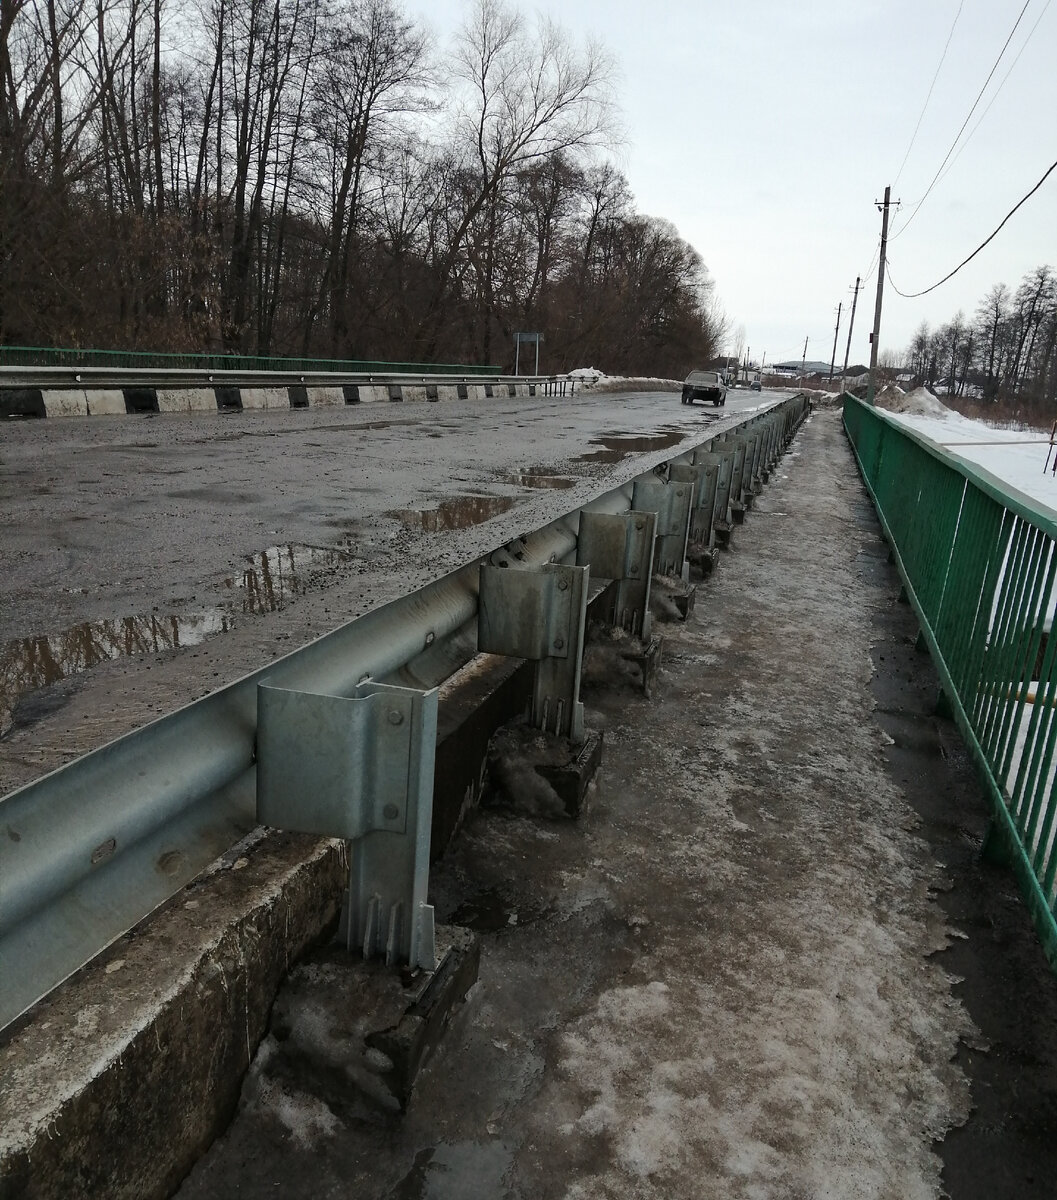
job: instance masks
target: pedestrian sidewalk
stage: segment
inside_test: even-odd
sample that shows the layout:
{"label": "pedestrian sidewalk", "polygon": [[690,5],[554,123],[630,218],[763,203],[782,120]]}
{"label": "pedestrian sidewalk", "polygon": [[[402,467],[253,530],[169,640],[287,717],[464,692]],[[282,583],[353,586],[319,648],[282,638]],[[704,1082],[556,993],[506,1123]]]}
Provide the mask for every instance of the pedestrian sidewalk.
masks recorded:
{"label": "pedestrian sidewalk", "polygon": [[247,1082],[239,1116],[185,1183],[180,1196],[344,1196],[400,1198],[867,1198],[1050,1196],[1057,1173],[1057,991],[1008,876],[978,859],[987,814],[952,727],[932,714],[937,685],[928,660],[914,649],[915,630],[835,411],[819,411],[804,426],[699,595],[690,620],[664,627],[664,668],[651,701],[625,679],[584,685],[588,724],[605,731],[604,761],[585,815],[576,823],[494,810],[478,813],[432,875],[438,920],[472,925],[483,937],[481,976],[402,1116],[348,1096],[336,1102],[335,1080],[271,1079],[256,1066]]}

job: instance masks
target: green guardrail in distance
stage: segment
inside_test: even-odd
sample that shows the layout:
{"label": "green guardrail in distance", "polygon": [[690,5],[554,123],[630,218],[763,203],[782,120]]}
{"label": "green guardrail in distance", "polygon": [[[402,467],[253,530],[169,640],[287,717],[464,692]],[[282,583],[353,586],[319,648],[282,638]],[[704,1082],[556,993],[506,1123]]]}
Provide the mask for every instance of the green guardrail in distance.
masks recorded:
{"label": "green guardrail in distance", "polygon": [[994,819],[993,831],[1015,871],[1050,965],[1057,971],[1057,843],[1057,638],[1051,635],[1057,596],[1057,524],[1054,514],[983,469],[972,466],[864,402],[844,396],[843,422],[955,717],[990,794]]}
{"label": "green guardrail in distance", "polygon": [[438,364],[259,356],[250,355],[183,353],[30,347],[0,345],[0,366],[45,367],[88,367],[150,370],[253,371],[354,374],[388,374],[494,376],[501,372],[497,366]]}

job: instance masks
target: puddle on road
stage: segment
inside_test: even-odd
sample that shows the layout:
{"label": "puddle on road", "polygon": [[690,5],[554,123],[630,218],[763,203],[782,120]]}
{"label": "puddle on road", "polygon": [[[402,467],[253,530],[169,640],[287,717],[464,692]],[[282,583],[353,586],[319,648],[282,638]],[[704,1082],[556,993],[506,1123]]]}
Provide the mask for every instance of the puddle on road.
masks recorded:
{"label": "puddle on road", "polygon": [[687,435],[686,430],[669,430],[653,435],[612,435],[593,439],[591,443],[605,448],[578,456],[576,461],[587,462],[617,462],[632,453],[646,453],[672,447],[680,443]]}
{"label": "puddle on road", "polygon": [[295,543],[279,546],[272,546],[252,556],[240,576],[224,579],[224,587],[242,590],[241,612],[262,614],[282,610],[291,597],[303,593],[307,585],[316,575],[348,562],[355,556],[348,547],[322,547]]}
{"label": "puddle on road", "polygon": [[516,498],[478,495],[468,495],[441,501],[435,508],[396,510],[387,514],[403,522],[405,526],[431,532],[460,529],[479,524],[512,508],[517,502]]}
{"label": "puddle on road", "polygon": [[537,489],[565,489],[572,488],[575,484],[575,480],[560,476],[528,472],[522,473],[509,473],[498,476],[502,481],[516,485]]}
{"label": "puddle on road", "polygon": [[121,617],[80,623],[63,632],[12,641],[0,648],[0,738],[6,735],[15,724],[29,723],[49,708],[46,702],[32,705],[26,721],[16,720],[15,710],[22,698],[50,685],[114,659],[190,647],[235,628],[239,615],[280,611],[292,597],[303,593],[320,575],[356,558],[350,547],[320,547],[294,543],[270,547],[248,558],[241,574],[223,579],[220,588],[232,590],[232,599],[222,605],[194,613]]}
{"label": "puddle on road", "polygon": [[164,615],[134,616],[81,623],[61,633],[10,641],[0,651],[0,738],[7,734],[14,724],[14,710],[21,697],[104,662],[120,658],[196,645],[233,627],[230,614],[220,607],[186,615]]}

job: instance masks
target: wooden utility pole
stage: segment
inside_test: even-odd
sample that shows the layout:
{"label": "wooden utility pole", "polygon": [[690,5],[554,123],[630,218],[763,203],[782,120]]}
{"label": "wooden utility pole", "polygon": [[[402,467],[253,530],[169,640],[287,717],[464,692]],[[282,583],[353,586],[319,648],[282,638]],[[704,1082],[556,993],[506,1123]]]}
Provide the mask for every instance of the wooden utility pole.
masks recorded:
{"label": "wooden utility pole", "polygon": [[842,373],[842,392],[843,390],[843,383],[847,373],[851,342],[857,303],[857,297],[861,283],[860,278],[857,275],[854,288],[852,309],[849,326],[844,363]]}
{"label": "wooden utility pole", "polygon": [[835,359],[840,323],[842,307],[842,302],[839,302],[838,306],[833,348],[831,358],[831,365],[827,382],[832,381],[835,365]]}
{"label": "wooden utility pole", "polygon": [[801,382],[802,384],[806,369],[806,354],[809,340],[809,336],[806,336],[804,346],[802,358]]}
{"label": "wooden utility pole", "polygon": [[867,400],[869,404],[874,404],[876,371],[879,345],[879,336],[882,306],[884,277],[886,265],[886,249],[890,200],[890,186],[885,187],[883,204],[876,205],[882,212],[882,230],[879,254],[877,288],[873,329],[871,335],[871,356]]}

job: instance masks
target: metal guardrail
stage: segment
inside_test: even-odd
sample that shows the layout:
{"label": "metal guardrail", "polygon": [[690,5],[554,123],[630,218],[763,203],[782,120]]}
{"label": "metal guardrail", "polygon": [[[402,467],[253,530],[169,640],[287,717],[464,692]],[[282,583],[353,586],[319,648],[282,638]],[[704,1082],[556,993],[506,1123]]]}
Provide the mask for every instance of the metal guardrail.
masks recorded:
{"label": "metal guardrail", "polygon": [[[559,395],[572,394],[580,380],[565,374],[508,376],[484,369],[455,370],[439,375],[434,367],[421,372],[395,370],[394,364],[378,364],[386,370],[332,372],[315,365],[315,369],[285,370],[159,367],[141,368],[90,365],[50,366],[0,364],[0,416],[13,414],[4,411],[12,399],[28,400],[27,396],[15,397],[16,392],[37,392],[38,408],[41,392],[66,389],[116,389],[125,392],[131,411],[157,410],[157,391],[164,389],[204,389],[236,392],[239,388],[288,389],[290,407],[309,407],[306,387],[355,390],[364,386],[403,388],[459,388],[462,395],[467,385],[484,388],[490,397],[494,388],[527,387],[531,394]],[[38,415],[28,411],[24,415]]]}
{"label": "metal guardrail", "polygon": [[[365,683],[428,689],[439,685],[476,654],[479,579],[482,565],[576,563],[579,519],[584,512],[619,514],[649,506],[635,503],[636,481],[631,481],[530,535],[477,560],[414,593],[356,619],[254,673],[77,760],[0,800],[0,1001],[1,1028],[192,879],[257,825],[258,686],[352,698]],[[736,425],[737,434],[754,440],[760,470],[777,459],[808,409],[806,400],[796,396]],[[663,465],[736,457],[737,448],[718,432],[668,458],[658,451],[640,478],[654,478]],[[725,522],[735,495],[712,488],[707,515],[700,503],[693,510],[696,537]],[[746,490],[758,482],[745,477]]]}
{"label": "metal guardrail", "polygon": [[0,366],[123,369],[145,372],[183,370],[199,372],[249,372],[360,375],[499,376],[499,367],[492,365],[433,364],[388,362],[379,360],[355,360],[251,355],[32,347],[0,345]]}
{"label": "metal guardrail", "polygon": [[1057,746],[1057,639],[1050,634],[1057,595],[1057,525],[1053,513],[981,468],[969,464],[858,399],[844,397],[844,424],[957,723],[984,781],[992,804],[995,836],[1016,873],[1049,962],[1057,970],[1057,886],[1057,801],[1054,753]]}

